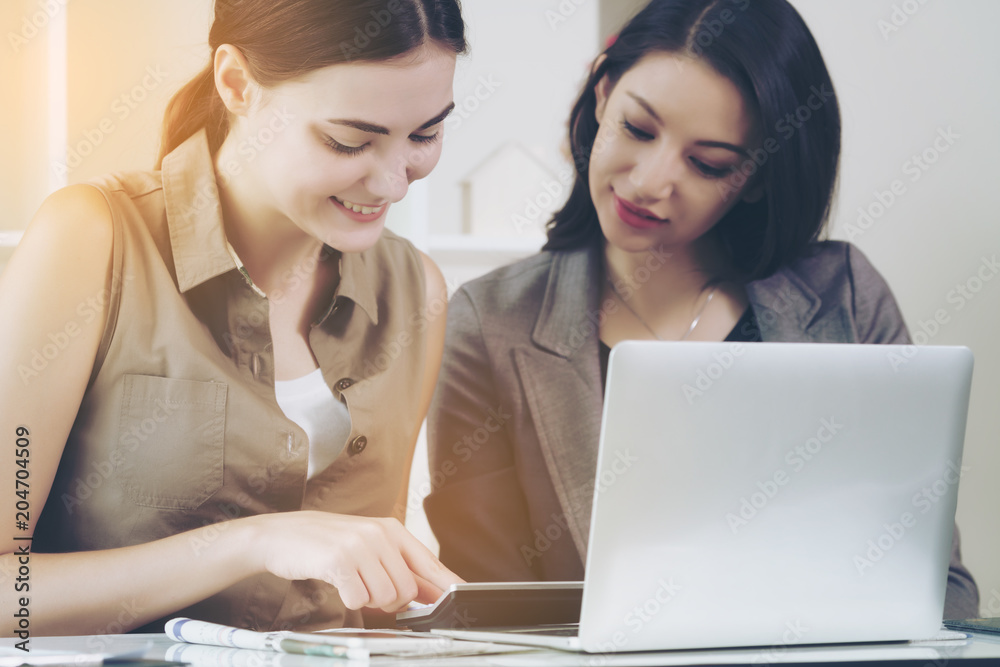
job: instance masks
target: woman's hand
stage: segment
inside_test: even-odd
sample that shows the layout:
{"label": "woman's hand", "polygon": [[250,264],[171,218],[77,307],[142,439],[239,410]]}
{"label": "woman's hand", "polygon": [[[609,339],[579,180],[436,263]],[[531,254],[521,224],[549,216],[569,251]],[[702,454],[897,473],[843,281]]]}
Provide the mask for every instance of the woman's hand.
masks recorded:
{"label": "woman's hand", "polygon": [[319,579],[336,587],[344,604],[351,609],[370,607],[392,612],[402,608],[411,601],[434,602],[449,585],[464,581],[442,565],[440,561],[396,519],[349,516],[316,511],[297,511],[252,517],[261,533],[256,538],[265,546],[261,551],[263,569],[277,576],[291,580]]}

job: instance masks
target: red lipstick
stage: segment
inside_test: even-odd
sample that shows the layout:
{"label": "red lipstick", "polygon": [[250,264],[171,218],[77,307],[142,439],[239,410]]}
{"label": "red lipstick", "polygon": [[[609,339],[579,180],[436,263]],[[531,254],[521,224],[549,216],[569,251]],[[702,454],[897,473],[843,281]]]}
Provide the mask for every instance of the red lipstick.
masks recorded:
{"label": "red lipstick", "polygon": [[639,229],[649,229],[654,228],[666,223],[667,220],[656,217],[653,213],[646,209],[636,206],[625,200],[613,194],[615,209],[617,214],[623,222],[632,227]]}

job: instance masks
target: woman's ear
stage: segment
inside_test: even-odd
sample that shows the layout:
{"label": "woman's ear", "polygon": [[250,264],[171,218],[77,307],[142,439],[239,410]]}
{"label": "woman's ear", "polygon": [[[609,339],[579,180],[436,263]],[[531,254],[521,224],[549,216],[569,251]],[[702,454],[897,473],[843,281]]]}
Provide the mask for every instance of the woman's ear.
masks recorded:
{"label": "woman's ear", "polygon": [[[598,124],[601,124],[603,117],[607,101],[612,87],[606,73],[595,85],[594,89],[596,100],[595,116]],[[607,58],[606,54],[601,53],[595,60],[591,70],[592,74],[596,71]]]}
{"label": "woman's ear", "polygon": [[229,112],[241,116],[245,116],[255,100],[258,86],[251,76],[247,60],[240,50],[231,44],[224,44],[217,47],[214,59],[215,83],[218,92]]}

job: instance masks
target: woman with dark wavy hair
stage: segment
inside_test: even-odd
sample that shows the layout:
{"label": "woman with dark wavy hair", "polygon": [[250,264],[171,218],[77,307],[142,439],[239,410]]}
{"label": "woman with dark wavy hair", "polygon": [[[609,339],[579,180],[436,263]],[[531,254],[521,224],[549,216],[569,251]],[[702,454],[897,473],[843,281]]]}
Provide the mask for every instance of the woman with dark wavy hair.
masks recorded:
{"label": "woman with dark wavy hair", "polygon": [[[181,615],[260,630],[362,625],[362,607],[394,610],[416,599],[430,601],[458,578],[400,524],[413,448],[433,390],[442,352],[444,281],[436,266],[408,242],[383,229],[388,208],[404,196],[410,182],[427,176],[440,156],[444,120],[454,106],[452,89],[456,57],[467,49],[458,0],[217,0],[209,41],[213,60],[169,103],[157,171],[113,175],[54,193],[37,213],[0,281],[3,432],[17,435],[20,460],[30,467],[30,504],[8,493],[0,513],[10,530],[0,539],[0,571],[16,572],[29,543],[31,634],[101,634],[162,626],[162,617]],[[16,596],[0,595],[0,615],[11,620]],[[14,456],[5,456],[2,477],[14,480]]]}
{"label": "woman with dark wavy hair", "polygon": [[[858,343],[910,343],[906,326],[888,286],[857,248],[842,242],[820,241],[837,181],[841,128],[837,97],[818,46],[799,14],[786,0],[652,0],[598,58],[570,117],[569,138],[577,175],[567,202],[550,223],[543,252],[464,285],[452,298],[442,373],[429,416],[430,463],[434,490],[424,503],[445,564],[470,580],[582,580],[592,500],[604,381],[610,348],[622,340],[779,341]],[[956,531],[947,592],[946,616],[960,618],[977,614],[978,589],[961,562]]]}

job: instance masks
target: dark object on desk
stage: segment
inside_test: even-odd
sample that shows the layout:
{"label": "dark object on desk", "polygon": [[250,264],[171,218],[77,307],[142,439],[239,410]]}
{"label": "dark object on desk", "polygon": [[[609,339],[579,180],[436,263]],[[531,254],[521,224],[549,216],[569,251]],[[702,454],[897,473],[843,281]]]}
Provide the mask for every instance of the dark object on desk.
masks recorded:
{"label": "dark object on desk", "polygon": [[947,628],[960,631],[973,632],[996,634],[1000,634],[1000,617],[992,618],[979,618],[955,620],[946,620],[942,622]]}
{"label": "dark object on desk", "polygon": [[480,627],[511,627],[575,623],[579,623],[583,588],[582,582],[490,582],[452,585],[433,605],[420,609],[402,612],[396,615],[397,627],[420,631],[435,629],[464,629]]}
{"label": "dark object on desk", "polygon": [[[930,661],[924,658],[912,659],[849,661],[799,662],[780,662],[781,667],[817,667],[818,665],[846,667],[925,667],[948,664],[952,667],[994,667],[997,663],[997,657],[982,657],[978,658],[941,658]],[[752,667],[758,663],[746,663],[746,667]]]}

